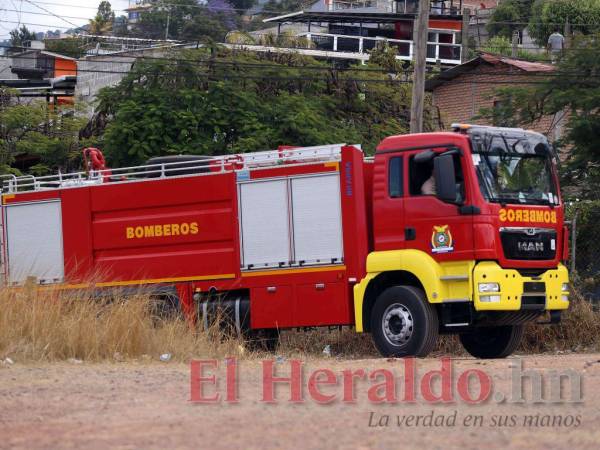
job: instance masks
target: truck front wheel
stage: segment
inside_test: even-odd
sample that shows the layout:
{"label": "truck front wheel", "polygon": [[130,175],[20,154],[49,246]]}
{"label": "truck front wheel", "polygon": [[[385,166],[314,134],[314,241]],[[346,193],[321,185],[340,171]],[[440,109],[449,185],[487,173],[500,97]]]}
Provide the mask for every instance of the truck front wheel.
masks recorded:
{"label": "truck front wheel", "polygon": [[423,290],[410,286],[396,286],[387,289],[378,296],[371,314],[371,332],[376,347],[384,357],[426,356],[432,350],[436,342],[439,329],[437,311],[427,300]]}
{"label": "truck front wheel", "polygon": [[512,326],[484,327],[478,328],[471,332],[460,335],[460,340],[463,346],[468,353],[477,358],[489,359],[494,358],[504,358],[512,354],[519,344],[520,344],[524,329],[522,325],[514,325]]}

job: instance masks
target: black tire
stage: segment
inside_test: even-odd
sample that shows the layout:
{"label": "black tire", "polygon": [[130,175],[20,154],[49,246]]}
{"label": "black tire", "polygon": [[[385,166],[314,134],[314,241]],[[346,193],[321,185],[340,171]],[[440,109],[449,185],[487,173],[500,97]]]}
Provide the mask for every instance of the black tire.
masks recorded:
{"label": "black tire", "polygon": [[250,330],[247,332],[244,340],[250,349],[256,351],[263,351],[272,352],[276,350],[279,344],[279,329],[258,329],[256,330]]}
{"label": "black tire", "polygon": [[427,356],[433,349],[437,340],[439,329],[438,316],[435,307],[429,303],[423,291],[411,286],[397,286],[386,289],[377,299],[371,313],[371,332],[376,347],[383,357]]}
{"label": "black tire", "polygon": [[513,353],[520,343],[522,338],[524,329],[523,325],[514,325],[512,326],[484,327],[477,328],[472,332],[460,334],[460,342],[468,353],[477,358],[487,359],[498,358],[504,358]]}

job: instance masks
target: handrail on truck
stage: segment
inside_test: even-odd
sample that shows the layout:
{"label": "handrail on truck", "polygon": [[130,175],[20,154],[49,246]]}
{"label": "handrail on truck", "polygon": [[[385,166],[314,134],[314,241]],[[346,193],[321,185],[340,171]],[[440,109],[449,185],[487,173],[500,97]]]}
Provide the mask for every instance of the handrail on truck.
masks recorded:
{"label": "handrail on truck", "polygon": [[[238,171],[272,167],[279,165],[304,164],[319,162],[331,162],[341,160],[341,148],[347,144],[336,144],[296,148],[290,148],[249,153],[214,156],[196,161],[183,161],[98,170],[80,171],[40,176],[29,175],[17,176],[10,174],[0,176],[0,185],[3,193],[12,193],[101,184],[108,182],[117,183],[136,181],[149,181],[168,177],[196,175],[205,175],[210,173]],[[359,150],[361,145],[355,145]],[[182,171],[189,172],[181,175]]]}

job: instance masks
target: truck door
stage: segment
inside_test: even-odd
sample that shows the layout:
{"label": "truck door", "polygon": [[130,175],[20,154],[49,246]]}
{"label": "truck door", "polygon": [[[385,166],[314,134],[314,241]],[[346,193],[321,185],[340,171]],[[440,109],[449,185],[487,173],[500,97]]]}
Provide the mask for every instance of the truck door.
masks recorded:
{"label": "truck door", "polygon": [[377,213],[373,215],[374,241],[375,249],[379,251],[388,250],[395,250],[405,248],[405,239],[412,236],[406,235],[405,224],[405,210],[404,203],[405,199],[404,178],[405,156],[399,153],[377,155],[375,164],[373,179],[373,209]]}
{"label": "truck door", "polygon": [[[412,239],[406,241],[406,248],[412,248],[424,251],[439,261],[447,261],[470,260],[474,259],[473,221],[471,215],[461,213],[460,204],[444,202],[436,197],[436,189],[433,171],[435,157],[452,149],[446,148],[437,148],[409,152],[406,156],[407,164],[405,189],[407,193],[404,200],[405,216],[405,226]],[[454,178],[463,205],[471,204],[470,194],[464,174],[467,173],[464,158],[457,150],[453,156],[454,164]]]}

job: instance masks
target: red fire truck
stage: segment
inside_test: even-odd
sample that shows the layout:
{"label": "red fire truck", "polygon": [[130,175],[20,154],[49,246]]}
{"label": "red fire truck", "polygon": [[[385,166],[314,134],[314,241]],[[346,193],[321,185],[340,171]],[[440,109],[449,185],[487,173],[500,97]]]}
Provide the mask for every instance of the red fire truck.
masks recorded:
{"label": "red fire truck", "polygon": [[64,289],[91,288],[97,290],[143,286],[156,294],[175,291],[181,310],[206,322],[217,305],[226,305],[238,332],[350,325],[358,332],[370,332],[382,356],[423,356],[432,350],[439,333],[457,333],[468,353],[481,358],[505,357],[518,346],[526,322],[555,323],[569,304],[568,273],[563,263],[569,252],[553,151],[543,135],[518,129],[457,125],[453,131],[387,137],[380,143],[373,158],[365,157],[359,146],[342,144],[213,157],[185,157],[152,160],[145,166],[105,170],[103,161],[84,172],[41,177],[4,177],[2,201],[2,266],[7,285],[19,285],[32,276],[40,285]]}

